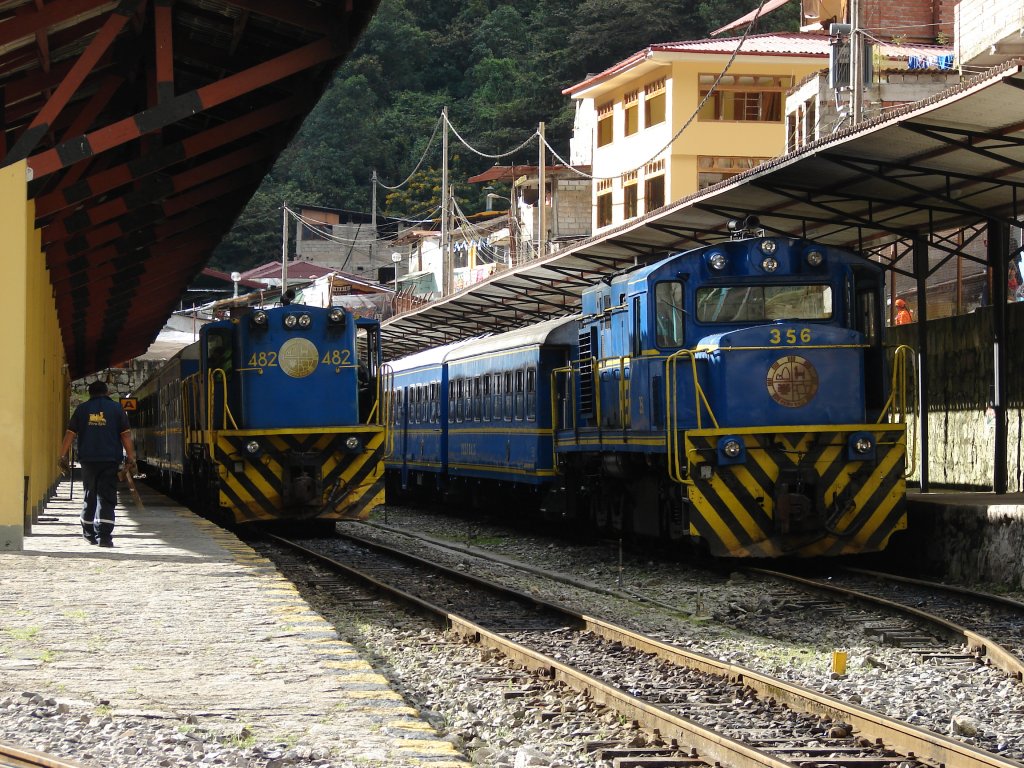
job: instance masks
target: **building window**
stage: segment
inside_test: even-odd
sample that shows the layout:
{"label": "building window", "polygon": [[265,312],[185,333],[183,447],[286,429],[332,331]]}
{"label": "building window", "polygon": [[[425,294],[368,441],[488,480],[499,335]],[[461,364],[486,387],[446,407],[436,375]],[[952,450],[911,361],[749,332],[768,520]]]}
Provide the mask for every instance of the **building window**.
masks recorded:
{"label": "building window", "polygon": [[649,213],[654,210],[661,207],[665,204],[665,179],[664,174],[645,179],[645,211]]}
{"label": "building window", "polygon": [[624,124],[624,135],[629,136],[635,134],[639,128],[639,111],[638,107],[639,101],[639,91],[633,91],[632,93],[626,94],[623,100]]}
{"label": "building window", "polygon": [[597,196],[596,217],[596,226],[600,228],[612,224],[612,193],[609,191]]}
{"label": "building window", "polygon": [[645,85],[644,111],[646,128],[664,122],[666,118],[666,81],[664,77],[659,80]]}
{"label": "building window", "polygon": [[623,207],[623,214],[625,219],[633,218],[638,215],[638,184],[634,182],[623,187],[624,198]]}
{"label": "building window", "polygon": [[704,189],[746,171],[756,167],[768,159],[764,157],[722,156],[698,156],[698,189]]}
{"label": "building window", "polygon": [[597,140],[597,146],[600,147],[610,144],[613,140],[613,105],[609,103],[598,107]]}
{"label": "building window", "polygon": [[744,121],[781,122],[783,118],[783,96],[792,85],[792,78],[788,76],[750,75],[725,75],[711,93],[711,88],[718,75],[701,74],[699,78],[700,84],[700,97],[702,101],[708,97],[699,115],[700,121]]}

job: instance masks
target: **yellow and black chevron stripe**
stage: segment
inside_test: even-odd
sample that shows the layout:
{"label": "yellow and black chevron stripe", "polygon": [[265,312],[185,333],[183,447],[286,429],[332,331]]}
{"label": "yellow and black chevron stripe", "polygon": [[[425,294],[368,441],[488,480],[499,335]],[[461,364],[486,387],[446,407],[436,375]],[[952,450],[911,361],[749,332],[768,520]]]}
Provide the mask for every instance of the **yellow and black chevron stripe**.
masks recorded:
{"label": "yellow and black chevron stripe", "polygon": [[[363,426],[330,430],[322,429],[217,431],[214,457],[219,478],[219,503],[238,523],[281,519],[365,519],[373,507],[384,502],[384,466],[385,431],[383,427]],[[323,492],[318,502],[295,508],[284,508],[284,486],[288,453],[317,455],[319,461]],[[262,446],[256,460],[246,460],[245,444],[256,439]],[[344,440],[353,434],[360,438],[364,450],[353,453],[344,447]]]}
{"label": "yellow and black chevron stripe", "polygon": [[[713,555],[751,557],[830,556],[883,550],[894,532],[906,528],[905,485],[906,432],[903,424],[696,430],[684,434],[689,471],[688,497],[691,503],[690,533],[706,541]],[[796,470],[806,479],[818,524],[812,529],[785,532],[775,513],[775,490],[781,474]],[[854,431],[872,433],[876,443],[875,457],[869,461],[851,461],[847,454],[847,440]],[[746,447],[746,462],[719,466],[716,458],[718,439],[726,435],[738,437]]]}

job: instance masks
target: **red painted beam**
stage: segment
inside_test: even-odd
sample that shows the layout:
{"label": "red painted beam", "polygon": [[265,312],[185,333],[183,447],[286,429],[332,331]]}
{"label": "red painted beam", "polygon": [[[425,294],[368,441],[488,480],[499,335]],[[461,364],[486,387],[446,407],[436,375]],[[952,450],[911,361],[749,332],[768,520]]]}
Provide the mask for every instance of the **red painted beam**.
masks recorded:
{"label": "red painted beam", "polygon": [[[149,194],[141,193],[129,196],[117,196],[105,203],[92,206],[75,216],[76,220],[85,216],[85,225],[69,228],[68,217],[56,219],[42,228],[41,237],[44,247],[87,229],[113,220],[143,206],[164,198],[163,209],[170,216],[180,207],[192,204],[193,200],[182,194],[193,188],[211,181],[222,182],[229,178],[228,184],[221,184],[218,188],[234,189],[239,181],[246,183],[252,180],[253,172],[262,173],[263,168],[259,162],[271,154],[274,148],[268,142],[256,144],[215,158],[209,162],[172,177],[166,184],[154,184]],[[240,179],[231,173],[239,169],[245,170]],[[202,199],[209,200],[209,192]],[[183,202],[177,199],[185,196]]]}
{"label": "red painted beam", "polygon": [[132,141],[147,133],[177,122],[184,115],[191,116],[332,59],[338,56],[333,39],[323,38],[312,43],[173,99],[166,103],[92,132],[80,138],[30,157],[28,163],[34,178],[38,179],[99,153]]}
{"label": "red painted beam", "polygon": [[156,52],[155,56],[157,97],[158,103],[163,103],[174,97],[174,53],[172,31],[172,0],[156,0],[154,7],[155,35]]}
{"label": "red painted beam", "polygon": [[51,27],[80,16],[93,15],[115,9],[119,3],[108,0],[56,0],[48,3],[39,10],[29,10],[24,6],[16,9],[14,14],[0,19],[0,46],[6,46],[41,32],[45,32]]}
{"label": "red painted beam", "polygon": [[306,111],[311,106],[311,99],[305,95],[296,95],[220,125],[164,148],[141,162],[125,163],[104,171],[91,174],[73,188],[44,195],[36,199],[36,216],[40,219],[96,196],[110,192],[123,185],[136,181],[167,167],[212,151],[251,134],[256,134]]}

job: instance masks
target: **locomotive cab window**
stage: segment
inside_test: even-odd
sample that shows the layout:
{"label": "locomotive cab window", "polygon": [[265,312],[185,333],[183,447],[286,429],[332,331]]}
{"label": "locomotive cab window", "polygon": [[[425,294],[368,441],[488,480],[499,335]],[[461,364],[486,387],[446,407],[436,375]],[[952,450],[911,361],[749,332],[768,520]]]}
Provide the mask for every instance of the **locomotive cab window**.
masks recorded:
{"label": "locomotive cab window", "polygon": [[833,301],[831,286],[823,284],[805,285],[753,285],[702,287],[697,290],[697,319],[702,322],[715,323],[735,323],[768,322],[779,320],[826,320],[832,317]]}
{"label": "locomotive cab window", "polygon": [[208,370],[221,369],[230,374],[233,368],[232,329],[223,329],[209,330],[207,337],[207,360]]}
{"label": "locomotive cab window", "polygon": [[656,345],[663,348],[668,347],[681,347],[684,343],[684,310],[683,285],[680,281],[659,282],[655,287],[656,319]]}

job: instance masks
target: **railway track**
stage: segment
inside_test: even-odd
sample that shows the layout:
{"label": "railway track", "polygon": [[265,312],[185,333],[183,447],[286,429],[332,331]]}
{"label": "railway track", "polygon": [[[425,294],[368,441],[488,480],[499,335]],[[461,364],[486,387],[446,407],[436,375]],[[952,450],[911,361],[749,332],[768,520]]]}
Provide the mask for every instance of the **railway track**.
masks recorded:
{"label": "railway track", "polygon": [[73,761],[60,759],[51,755],[11,744],[0,742],[0,768],[84,768],[83,764]]}
{"label": "railway track", "polygon": [[[1019,681],[1024,680],[1024,604],[1004,597],[970,590],[959,587],[860,569],[845,569],[837,571],[826,578],[804,578],[790,574],[761,569],[751,569],[755,572],[810,589],[867,603],[892,613],[905,615],[918,623],[924,623],[964,646],[982,661],[1002,670]],[[901,629],[895,626],[891,634],[897,639]]]}
{"label": "railway track", "polygon": [[794,765],[880,767],[948,766],[1022,768],[1023,763],[980,750],[948,738],[773,678],[681,649],[609,623],[377,544],[347,535],[330,558],[297,543],[278,538],[282,544],[376,586],[448,624],[453,630],[579,691],[665,739],[678,751],[675,757],[658,756],[658,764],[781,767]]}

